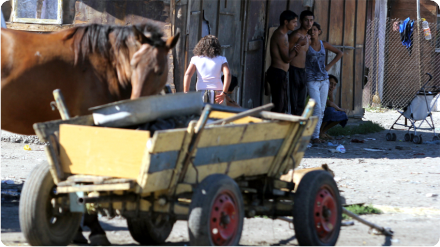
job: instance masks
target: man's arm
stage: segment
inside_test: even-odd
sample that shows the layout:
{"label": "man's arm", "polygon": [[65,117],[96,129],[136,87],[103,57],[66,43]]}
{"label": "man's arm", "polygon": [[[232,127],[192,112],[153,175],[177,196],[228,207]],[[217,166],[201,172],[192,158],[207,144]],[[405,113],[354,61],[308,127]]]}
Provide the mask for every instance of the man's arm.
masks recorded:
{"label": "man's arm", "polygon": [[290,63],[290,62],[296,54],[296,52],[289,53],[289,44],[287,35],[283,35],[277,34],[276,41],[277,41],[277,45],[280,55],[280,56],[284,63]]}

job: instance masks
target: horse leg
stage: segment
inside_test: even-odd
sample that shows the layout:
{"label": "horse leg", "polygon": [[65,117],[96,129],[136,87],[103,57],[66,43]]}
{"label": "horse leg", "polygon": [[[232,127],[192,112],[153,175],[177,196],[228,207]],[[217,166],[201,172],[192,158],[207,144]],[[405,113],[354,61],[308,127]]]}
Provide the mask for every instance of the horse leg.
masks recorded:
{"label": "horse leg", "polygon": [[91,231],[91,233],[89,237],[90,243],[91,245],[95,245],[102,246],[111,245],[111,244],[107,238],[105,232],[101,226],[98,220],[98,215],[96,214],[86,214],[88,213],[84,214],[84,219],[83,226],[87,226]]}

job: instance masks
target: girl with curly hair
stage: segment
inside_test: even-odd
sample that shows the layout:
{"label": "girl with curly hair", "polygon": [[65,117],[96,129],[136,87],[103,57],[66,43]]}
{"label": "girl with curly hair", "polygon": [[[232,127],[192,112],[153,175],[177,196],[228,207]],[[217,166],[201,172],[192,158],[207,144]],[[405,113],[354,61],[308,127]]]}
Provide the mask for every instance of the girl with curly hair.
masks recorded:
{"label": "girl with curly hair", "polygon": [[[193,51],[194,55],[191,59],[190,64],[184,76],[184,92],[188,92],[189,90],[191,78],[196,70],[197,72],[197,78],[196,91],[203,91],[203,95],[204,102],[214,104],[214,102],[221,104],[225,101],[225,95],[228,91],[231,80],[231,76],[227,60],[224,56],[221,56],[221,46],[217,37],[213,35],[207,35],[200,40]],[[222,71],[226,82],[223,85],[221,78]]]}

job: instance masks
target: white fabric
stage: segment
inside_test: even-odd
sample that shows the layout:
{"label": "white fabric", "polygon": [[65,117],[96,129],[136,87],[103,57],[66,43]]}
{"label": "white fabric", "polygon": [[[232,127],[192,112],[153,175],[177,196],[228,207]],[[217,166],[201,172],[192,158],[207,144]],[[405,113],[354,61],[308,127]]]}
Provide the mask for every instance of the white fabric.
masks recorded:
{"label": "white fabric", "polygon": [[[427,95],[425,101],[425,96],[423,95],[417,95],[411,102],[410,107],[409,105],[407,109],[403,114],[406,118],[418,121],[420,120],[424,120],[428,115],[430,111],[428,108],[428,104],[432,108],[431,103],[435,96],[431,95]],[[411,115],[412,112],[412,117]]]}
{"label": "white fabric", "polygon": [[228,62],[224,56],[218,56],[214,58],[211,58],[203,56],[195,56],[191,58],[190,64],[194,64],[197,69],[197,80],[196,89],[197,91],[202,90],[223,90],[223,85],[221,79],[222,65]]}
{"label": "white fabric", "polygon": [[312,139],[319,138],[319,134],[324,114],[327,99],[329,87],[329,79],[322,81],[311,81],[307,82],[307,87],[310,98],[314,99],[316,102],[316,104],[313,112],[313,116],[318,116],[319,119],[312,136]]}

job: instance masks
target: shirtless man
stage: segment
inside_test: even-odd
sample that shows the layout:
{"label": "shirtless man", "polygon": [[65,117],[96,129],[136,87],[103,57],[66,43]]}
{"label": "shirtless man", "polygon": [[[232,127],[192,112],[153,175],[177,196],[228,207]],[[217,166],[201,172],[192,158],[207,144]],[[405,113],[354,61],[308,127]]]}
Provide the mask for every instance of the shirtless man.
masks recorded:
{"label": "shirtless man", "polygon": [[[289,87],[291,106],[291,111],[293,115],[302,115],[305,107],[305,102],[307,94],[306,81],[305,70],[306,54],[309,48],[309,38],[308,31],[311,29],[314,22],[314,14],[308,10],[304,10],[300,15],[300,28],[296,30],[289,35],[289,50],[295,50],[298,54],[290,61],[289,76]],[[298,45],[301,40],[306,41]]]}
{"label": "shirtless man", "polygon": [[267,82],[270,84],[272,97],[272,101],[274,104],[273,112],[285,113],[287,109],[287,73],[289,69],[289,64],[296,54],[295,50],[289,53],[288,31],[293,31],[297,25],[298,17],[294,12],[287,10],[280,14],[280,25],[274,32],[271,38],[270,44],[271,64],[266,73]]}

